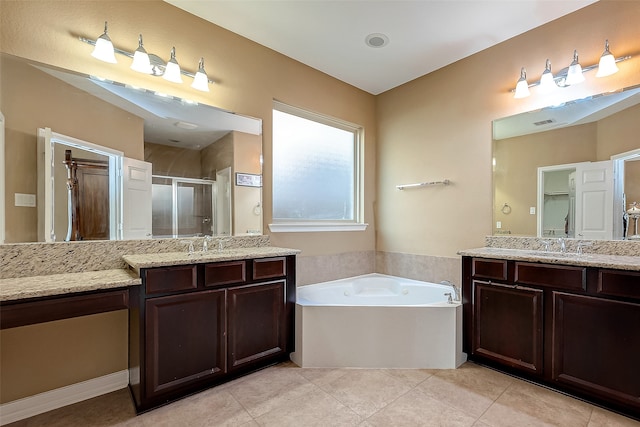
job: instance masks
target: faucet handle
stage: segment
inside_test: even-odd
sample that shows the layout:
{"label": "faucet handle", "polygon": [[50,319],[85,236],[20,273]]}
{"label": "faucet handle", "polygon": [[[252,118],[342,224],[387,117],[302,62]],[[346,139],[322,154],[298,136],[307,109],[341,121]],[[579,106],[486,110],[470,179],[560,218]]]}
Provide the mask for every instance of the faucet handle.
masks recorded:
{"label": "faucet handle", "polygon": [[448,293],[444,293],[444,295],[448,297],[447,301],[449,304],[453,304],[452,294],[449,291]]}
{"label": "faucet handle", "polygon": [[582,255],[583,253],[583,249],[584,247],[593,246],[593,242],[587,242],[579,241],[577,247],[577,253],[578,255]]}
{"label": "faucet handle", "polygon": [[544,240],[540,242],[543,246],[543,249],[545,252],[549,252],[550,250],[550,244],[551,242],[547,240]]}

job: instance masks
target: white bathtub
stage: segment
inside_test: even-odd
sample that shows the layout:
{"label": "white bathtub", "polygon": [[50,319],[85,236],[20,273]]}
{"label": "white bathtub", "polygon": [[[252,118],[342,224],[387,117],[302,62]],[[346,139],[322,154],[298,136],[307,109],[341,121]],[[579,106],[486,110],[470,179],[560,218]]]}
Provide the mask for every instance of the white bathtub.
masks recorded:
{"label": "white bathtub", "polygon": [[297,291],[296,316],[296,350],[290,357],[298,366],[307,367],[405,368],[410,369],[422,368],[443,369],[456,368],[467,360],[462,350],[462,307],[460,303],[449,304],[444,294],[452,291],[451,287],[437,284],[378,274],[369,274],[361,276],[299,287]]}

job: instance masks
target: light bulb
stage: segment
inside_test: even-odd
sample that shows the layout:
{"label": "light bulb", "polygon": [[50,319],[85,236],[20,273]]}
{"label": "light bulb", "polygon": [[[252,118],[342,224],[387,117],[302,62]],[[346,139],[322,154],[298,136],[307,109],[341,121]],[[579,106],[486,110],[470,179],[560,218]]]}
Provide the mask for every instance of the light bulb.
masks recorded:
{"label": "light bulb", "polygon": [[181,77],[181,73],[180,68],[175,56],[175,47],[172,47],[170,59],[167,63],[165,71],[163,75],[163,79],[176,83],[182,83],[183,81]]}
{"label": "light bulb", "polygon": [[200,58],[198,70],[195,75],[191,87],[195,89],[200,91],[209,92],[208,77],[204,68],[204,58]]}
{"label": "light bulb", "polygon": [[95,58],[105,62],[112,63],[117,63],[115,56],[114,47],[110,38],[107,33],[107,22],[105,21],[104,33],[96,40],[95,47],[91,55]]}
{"label": "light bulb", "polygon": [[518,99],[528,97],[530,93],[526,79],[526,71],[524,67],[521,70],[520,78],[516,85],[515,91],[514,98]]}
{"label": "light bulb", "polygon": [[152,74],[152,67],[150,63],[149,55],[144,48],[143,45],[142,35],[140,33],[139,38],[139,45],[134,54],[132,63],[130,68],[136,71],[147,74]]}
{"label": "light bulb", "polygon": [[572,85],[580,83],[586,81],[582,72],[582,68],[579,63],[577,50],[574,50],[573,61],[569,67],[567,73],[566,81],[566,85]]}
{"label": "light bulb", "polygon": [[608,76],[614,74],[619,70],[616,64],[615,58],[609,50],[609,44],[607,39],[605,42],[605,49],[599,61],[598,70],[595,77],[603,77]]}

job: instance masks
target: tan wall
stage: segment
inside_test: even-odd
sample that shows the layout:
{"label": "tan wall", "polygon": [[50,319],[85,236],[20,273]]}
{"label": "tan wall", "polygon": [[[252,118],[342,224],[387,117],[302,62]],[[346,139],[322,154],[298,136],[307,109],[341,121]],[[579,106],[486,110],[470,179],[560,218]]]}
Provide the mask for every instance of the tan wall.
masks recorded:
{"label": "tan wall", "polygon": [[[526,67],[532,80],[539,78],[548,57],[556,71],[569,64],[573,50],[577,49],[584,65],[597,63],[603,49],[604,40],[608,37],[614,55],[636,54],[640,46],[640,2],[603,0],[572,14],[521,35],[425,76],[377,96],[378,141],[377,152],[378,165],[377,184],[377,250],[428,255],[454,256],[459,249],[484,246],[484,237],[492,232],[492,120],[541,107],[556,101],[574,99],[640,83],[640,55],[619,64],[620,72],[610,77],[597,80],[593,71],[585,74],[586,82],[564,90],[554,99],[536,94],[535,88],[529,98],[515,100],[509,90],[514,87],[521,67]],[[452,180],[452,186],[400,191],[395,189],[396,184],[426,181],[445,178]]]}
{"label": "tan wall", "polygon": [[[529,207],[537,207],[537,171],[538,167],[597,160],[597,142],[596,123],[588,124],[501,140],[494,142],[493,154],[496,162],[493,178],[495,189],[495,221],[502,221],[502,231],[516,235],[529,236],[536,236],[537,216],[529,214]],[[505,215],[501,210],[506,202],[511,208],[511,212]]]}
{"label": "tan wall", "polygon": [[238,132],[233,132],[234,138],[234,175],[232,178],[234,182],[234,199],[233,203],[234,207],[233,215],[234,233],[236,235],[252,234],[255,231],[261,231],[262,193],[262,187],[253,187],[239,186],[235,185],[235,173],[244,173],[260,175],[261,173],[260,157],[262,144],[259,136]]}
{"label": "tan wall", "polygon": [[144,143],[144,160],[148,162],[152,163],[152,171],[153,175],[159,175],[186,178],[202,178],[201,165],[201,151],[150,143]]}

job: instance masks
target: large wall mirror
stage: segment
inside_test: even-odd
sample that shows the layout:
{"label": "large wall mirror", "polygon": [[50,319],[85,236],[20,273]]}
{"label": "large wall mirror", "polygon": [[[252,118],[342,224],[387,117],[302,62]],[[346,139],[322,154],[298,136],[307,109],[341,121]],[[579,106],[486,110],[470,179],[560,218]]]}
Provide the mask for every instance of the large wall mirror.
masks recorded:
{"label": "large wall mirror", "polygon": [[[3,53],[0,59],[0,110],[4,118],[4,150],[0,150],[5,171],[2,182],[4,194],[5,243],[128,238],[120,229],[127,226],[126,195],[120,194],[122,183],[114,166],[132,160],[149,164],[152,173],[149,202],[133,196],[132,202],[150,204],[151,228],[144,237],[168,237],[244,235],[262,234],[262,124],[261,120],[125,84],[109,81],[37,63]],[[50,228],[43,227],[44,212],[50,212]],[[45,198],[43,187],[52,193]],[[148,207],[144,206],[132,210],[141,212]]]}
{"label": "large wall mirror", "polygon": [[493,188],[494,206],[492,230],[494,235],[534,236],[547,238],[610,239],[622,239],[633,237],[633,225],[625,213],[633,202],[640,202],[640,87],[634,86],[610,93],[602,94],[500,119],[493,121]]}

